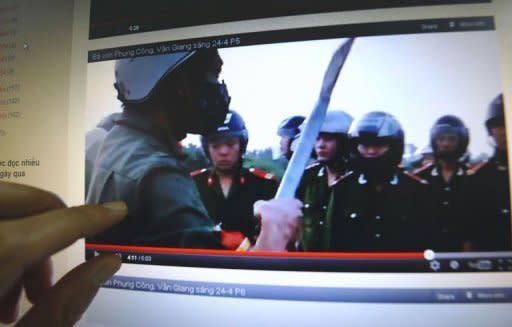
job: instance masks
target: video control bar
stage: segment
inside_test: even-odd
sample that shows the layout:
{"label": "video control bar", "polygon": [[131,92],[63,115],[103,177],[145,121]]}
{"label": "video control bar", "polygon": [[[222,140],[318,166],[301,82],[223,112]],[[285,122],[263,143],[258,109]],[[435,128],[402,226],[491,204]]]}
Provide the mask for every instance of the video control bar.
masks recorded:
{"label": "video control bar", "polygon": [[257,253],[243,253],[225,250],[209,250],[165,248],[113,245],[86,243],[86,260],[105,252],[114,253],[121,257],[124,263],[176,266],[237,269],[255,269],[262,270],[295,271],[348,272],[408,272],[415,273],[428,272],[432,273],[453,272],[497,272],[512,271],[512,252],[474,252],[436,253],[430,250],[422,252],[372,253],[356,252],[352,253],[344,252],[337,253],[317,252]]}
{"label": "video control bar", "polygon": [[425,259],[429,262],[430,270],[434,272],[495,272],[512,271],[512,252],[452,252],[436,253],[430,250],[424,252]]}

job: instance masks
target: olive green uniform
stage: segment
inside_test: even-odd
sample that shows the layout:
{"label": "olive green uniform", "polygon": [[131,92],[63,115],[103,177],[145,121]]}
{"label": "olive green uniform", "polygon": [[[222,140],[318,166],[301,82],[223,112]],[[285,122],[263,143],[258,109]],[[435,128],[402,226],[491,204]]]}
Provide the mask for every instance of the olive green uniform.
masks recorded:
{"label": "olive green uniform", "polygon": [[330,219],[327,219],[327,210],[331,189],[328,184],[328,178],[325,166],[316,162],[305,169],[302,179],[296,194],[297,198],[301,200],[304,204],[303,211],[303,220],[301,246],[304,251],[318,251],[327,250],[329,246],[329,239],[331,224]]}
{"label": "olive green uniform", "polygon": [[195,185],[184,165],[184,156],[178,148],[177,142],[158,129],[148,120],[138,113],[125,111],[116,121],[115,125],[104,138],[94,159],[91,173],[86,202],[90,204],[99,204],[116,200],[123,200],[128,208],[128,216],[118,224],[103,232],[87,239],[88,242],[112,244],[197,248],[223,248],[213,222],[208,216]]}

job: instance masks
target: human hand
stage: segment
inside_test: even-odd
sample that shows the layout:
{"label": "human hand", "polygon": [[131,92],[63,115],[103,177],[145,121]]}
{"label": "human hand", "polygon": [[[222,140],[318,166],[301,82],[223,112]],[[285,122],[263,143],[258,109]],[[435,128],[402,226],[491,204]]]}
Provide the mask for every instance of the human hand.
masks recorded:
{"label": "human hand", "polygon": [[66,208],[63,202],[55,195],[32,187],[11,183],[0,182],[0,263],[0,321],[6,323],[16,320],[18,313],[21,294],[24,287],[28,298],[34,305],[24,317],[17,323],[21,326],[71,326],[76,322],[92,300],[101,284],[120,268],[121,261],[116,255],[105,255],[99,256],[75,268],[61,279],[56,285],[52,287],[52,269],[50,256],[81,238],[93,235],[120,221],[128,212],[123,202],[114,202],[99,206],[88,205],[70,208]]}
{"label": "human hand", "polygon": [[273,251],[285,251],[288,244],[296,235],[300,224],[300,219],[302,216],[302,202],[296,199],[275,199],[267,201],[262,200],[255,202],[254,207],[255,216],[261,220],[261,230],[257,240],[252,250]]}

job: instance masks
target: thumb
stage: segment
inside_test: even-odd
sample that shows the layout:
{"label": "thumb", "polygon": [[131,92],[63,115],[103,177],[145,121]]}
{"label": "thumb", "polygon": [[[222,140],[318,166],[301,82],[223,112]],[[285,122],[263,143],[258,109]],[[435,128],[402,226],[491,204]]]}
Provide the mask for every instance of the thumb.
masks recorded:
{"label": "thumb", "polygon": [[76,267],[62,278],[55,286],[50,289],[46,295],[42,296],[22,319],[18,322],[17,326],[72,326],[79,320],[96,294],[100,286],[107,280],[120,268],[121,262],[118,256],[111,254],[106,254],[97,257]]}

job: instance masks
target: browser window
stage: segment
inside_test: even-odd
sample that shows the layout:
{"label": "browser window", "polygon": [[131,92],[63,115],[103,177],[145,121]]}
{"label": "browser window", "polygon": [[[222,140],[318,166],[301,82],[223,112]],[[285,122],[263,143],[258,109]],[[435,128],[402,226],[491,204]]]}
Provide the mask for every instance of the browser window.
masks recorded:
{"label": "browser window", "polygon": [[[11,146],[13,137],[29,127],[42,142],[27,139],[23,147],[10,146],[3,160],[2,178],[49,187],[71,204],[100,202],[121,196],[134,209],[130,225],[118,227],[67,250],[63,266],[69,267],[83,258],[87,259],[104,252],[117,253],[123,260],[122,270],[104,285],[80,324],[85,326],[166,325],[314,324],[395,325],[407,319],[418,325],[507,325],[510,318],[511,281],[510,200],[508,166],[503,145],[510,122],[507,109],[510,104],[509,23],[506,18],[511,9],[505,1],[421,1],[378,4],[370,2],[253,4],[245,6],[227,1],[213,5],[200,2],[180,6],[157,1],[146,4],[93,1],[80,1],[69,7],[54,3],[60,14],[59,26],[69,27],[59,37],[61,60],[51,82],[39,83],[45,94],[55,95],[52,84],[61,89],[60,96],[47,97],[45,119],[22,94],[29,72],[9,63],[14,8],[26,13],[29,7],[7,1],[1,17],[6,32],[3,74],[9,80],[0,91],[9,95],[4,101],[0,134]],[[152,85],[174,85],[171,77],[187,71],[187,65],[203,57],[221,58],[207,82],[229,93],[229,111],[210,134],[162,137],[157,132],[160,127],[140,112],[146,100],[154,101]],[[256,245],[264,227],[251,210],[255,200],[268,200],[290,188],[289,178],[295,179],[294,195],[304,203],[299,229],[282,249],[258,251]],[[156,178],[138,180],[134,169],[147,170],[155,152],[141,152],[151,140],[159,140],[158,159],[175,160],[157,167],[180,177],[178,189],[166,189],[166,175],[157,169]],[[43,47],[28,34],[16,33],[16,64],[42,54]],[[187,210],[159,218],[188,217],[177,224],[150,225],[155,206],[164,211],[177,207],[167,199],[183,196]],[[342,63],[330,87],[326,81],[334,61]],[[122,77],[124,67],[143,62],[136,74]],[[234,167],[224,153],[234,144],[238,148]],[[66,176],[47,180],[59,162]],[[183,227],[200,218],[199,227],[183,236]],[[158,72],[148,90],[145,77],[148,72]],[[333,139],[338,157],[331,159],[328,145]],[[299,174],[285,172],[298,170],[294,155],[303,161]],[[230,188],[223,183],[226,171],[232,173]],[[162,139],[174,141],[162,152]],[[66,145],[51,147],[53,137]],[[173,97],[170,86],[164,94]],[[164,61],[167,67],[154,68]],[[148,92],[138,97],[141,88]]]}

